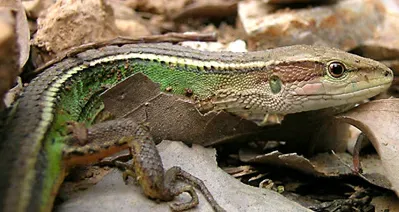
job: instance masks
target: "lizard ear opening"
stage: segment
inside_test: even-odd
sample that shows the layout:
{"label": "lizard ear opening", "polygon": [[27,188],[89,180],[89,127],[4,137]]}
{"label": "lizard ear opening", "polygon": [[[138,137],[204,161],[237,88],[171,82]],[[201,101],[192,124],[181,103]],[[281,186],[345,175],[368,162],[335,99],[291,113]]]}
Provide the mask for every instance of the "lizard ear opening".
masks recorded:
{"label": "lizard ear opening", "polygon": [[278,76],[274,75],[270,77],[269,83],[271,90],[273,94],[276,94],[280,92],[282,88],[282,82],[280,78]]}

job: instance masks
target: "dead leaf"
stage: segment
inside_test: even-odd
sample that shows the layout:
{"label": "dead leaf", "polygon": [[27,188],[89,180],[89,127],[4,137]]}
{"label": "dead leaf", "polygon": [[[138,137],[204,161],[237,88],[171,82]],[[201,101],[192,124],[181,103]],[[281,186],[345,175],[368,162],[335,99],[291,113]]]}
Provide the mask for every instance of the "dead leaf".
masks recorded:
{"label": "dead leaf", "polygon": [[399,170],[399,136],[398,132],[399,126],[399,99],[386,99],[382,100],[372,101],[366,104],[361,105],[355,109],[345,113],[336,117],[338,121],[343,121],[353,125],[361,130],[369,139],[377,151],[381,159],[385,171],[385,175],[389,180],[392,185],[392,189],[399,195],[399,172],[396,170]]}
{"label": "dead leaf", "polygon": [[[249,163],[263,164],[293,169],[308,174],[318,177],[342,177],[350,175],[358,176],[353,170],[352,155],[345,153],[338,153],[334,154],[326,153],[321,153],[308,158],[296,153],[283,153],[276,151],[263,154],[257,154],[252,150],[242,149],[239,154],[241,161]],[[386,189],[390,189],[391,185],[387,178],[384,176],[380,160],[376,156],[368,155],[364,157],[361,157],[363,172],[360,177],[372,184]]]}
{"label": "dead leaf", "polygon": [[203,115],[198,112],[189,98],[184,98],[164,93],[160,93],[159,85],[154,83],[142,74],[136,74],[119,84],[105,92],[102,96],[105,106],[105,110],[113,114],[116,118],[121,117],[131,118],[139,123],[146,123],[149,127],[151,133],[156,141],[171,139],[183,141],[189,143],[195,143],[207,146],[213,142],[217,142],[234,136],[245,135],[260,129],[256,124],[241,119],[228,113],[222,112]]}
{"label": "dead leaf", "polygon": [[295,153],[285,154],[283,154],[277,151],[273,151],[273,152],[262,155],[258,155],[254,157],[254,155],[252,155],[248,152],[241,152],[240,155],[243,155],[239,158],[244,162],[257,163],[270,164],[274,166],[281,166],[290,168],[301,171],[308,174],[319,175],[309,160],[304,157],[299,155]]}
{"label": "dead leaf", "polygon": [[375,211],[393,211],[391,212],[399,211],[399,201],[397,197],[393,195],[389,195],[391,196],[380,196],[373,198],[371,204],[375,206]]}
{"label": "dead leaf", "polygon": [[232,167],[227,167],[223,168],[224,171],[232,176],[236,178],[240,178],[241,177],[256,174],[260,172],[253,167],[248,165],[244,165],[246,166]]}

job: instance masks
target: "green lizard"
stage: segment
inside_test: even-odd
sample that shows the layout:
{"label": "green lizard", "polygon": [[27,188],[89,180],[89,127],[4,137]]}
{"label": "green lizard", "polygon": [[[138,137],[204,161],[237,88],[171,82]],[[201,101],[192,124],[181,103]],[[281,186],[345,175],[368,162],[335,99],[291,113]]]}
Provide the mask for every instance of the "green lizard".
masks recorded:
{"label": "green lizard", "polygon": [[[0,145],[0,170],[0,211],[50,211],[57,191],[69,168],[77,164],[95,162],[108,155],[126,148],[130,148],[134,158],[134,165],[126,165],[127,171],[134,171],[139,178],[145,194],[150,197],[168,201],[181,192],[188,192],[193,196],[193,204],[174,205],[178,211],[195,206],[195,193],[190,186],[178,189],[173,183],[174,179],[163,179],[163,171],[159,156],[150,137],[141,126],[134,124],[123,127],[117,119],[112,124],[94,125],[89,131],[93,137],[84,138],[89,142],[76,147],[66,144],[69,135],[67,122],[74,121],[91,125],[94,117],[103,109],[98,93],[136,73],[140,72],[161,85],[161,89],[194,101],[200,112],[224,110],[263,124],[269,122],[272,116],[280,118],[287,114],[351,104],[376,95],[389,87],[393,79],[393,72],[381,63],[334,49],[323,47],[301,46],[283,47],[265,51],[244,53],[214,52],[204,52],[167,44],[135,44],[120,46],[111,46],[83,52],[73,57],[64,59],[48,68],[28,85],[12,109],[7,122]],[[215,210],[224,210],[211,198],[207,198]],[[101,133],[110,134],[113,139],[106,141],[101,140]],[[187,179],[183,173],[173,171],[175,176]],[[147,168],[155,170],[149,178]],[[141,160],[144,154],[148,159]],[[156,164],[156,170],[150,164]],[[107,131],[109,126],[116,126]]]}

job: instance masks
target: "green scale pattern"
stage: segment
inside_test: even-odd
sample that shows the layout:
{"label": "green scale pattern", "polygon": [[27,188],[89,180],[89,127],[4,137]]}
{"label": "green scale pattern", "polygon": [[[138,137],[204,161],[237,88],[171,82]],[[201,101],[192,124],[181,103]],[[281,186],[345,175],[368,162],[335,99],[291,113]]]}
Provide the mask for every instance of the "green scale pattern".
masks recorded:
{"label": "green scale pattern", "polygon": [[[171,86],[173,94],[184,95],[187,88],[192,90],[195,96],[201,97],[210,96],[217,86],[221,86],[220,82],[229,77],[225,74],[209,73],[205,75],[203,70],[198,70],[198,67],[183,66],[161,63],[154,61],[148,61],[136,59],[130,60],[117,61],[107,62],[110,64],[99,64],[82,70],[75,74],[67,80],[59,91],[56,104],[54,121],[50,128],[46,137],[45,146],[48,153],[48,167],[45,182],[43,193],[43,202],[49,194],[61,171],[60,166],[61,156],[62,150],[65,145],[64,140],[67,133],[66,122],[73,120],[81,122],[85,122],[87,126],[91,125],[94,118],[103,108],[102,103],[98,94],[111,87],[119,82],[136,73],[142,72],[153,81],[161,84],[161,91]],[[44,201],[42,205],[47,205]]]}

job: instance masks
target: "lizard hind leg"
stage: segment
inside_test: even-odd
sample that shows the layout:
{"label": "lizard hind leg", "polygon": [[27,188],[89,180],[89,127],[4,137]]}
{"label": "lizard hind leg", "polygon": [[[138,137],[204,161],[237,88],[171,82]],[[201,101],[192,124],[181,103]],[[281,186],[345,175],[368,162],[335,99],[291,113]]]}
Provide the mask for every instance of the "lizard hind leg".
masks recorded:
{"label": "lizard hind leg", "polygon": [[[169,187],[169,189],[173,194],[174,197],[184,192],[188,192],[192,198],[190,202],[182,203],[174,203],[170,205],[171,209],[175,211],[180,211],[189,209],[195,207],[199,203],[198,197],[193,187],[193,186],[197,188],[202,193],[213,209],[217,212],[223,212],[225,211],[216,201],[213,196],[210,192],[205,185],[202,180],[183,170],[179,166],[174,166],[167,170],[165,174],[165,187]],[[185,183],[183,184],[176,184],[177,178]]]}
{"label": "lizard hind leg", "polygon": [[170,208],[174,211],[182,211],[190,209],[195,207],[199,204],[198,196],[193,187],[194,186],[184,183],[180,183],[176,182],[179,176],[182,172],[184,172],[180,167],[174,166],[166,171],[165,174],[164,182],[165,188],[169,191],[171,196],[177,196],[185,192],[189,193],[191,200],[188,202],[178,203],[174,203],[170,204]]}
{"label": "lizard hind leg", "polygon": [[[84,128],[82,131],[84,132],[83,146],[73,147],[65,147],[63,154],[64,160],[66,165],[70,166],[92,162],[96,162],[105,157],[125,149],[130,149],[130,153],[133,159],[131,163],[116,162],[115,165],[125,170],[124,174],[125,184],[128,177],[133,177],[140,185],[145,195],[151,199],[156,199],[164,201],[171,201],[176,196],[184,192],[188,192],[192,199],[189,203],[175,204],[171,205],[172,209],[176,211],[180,211],[192,208],[198,205],[198,197],[193,187],[198,188],[204,195],[207,200],[216,211],[224,211],[216,202],[204,184],[201,180],[182,170],[178,167],[174,167],[165,172],[163,166],[162,161],[154,141],[149,133],[147,128],[137,123],[130,119],[117,119],[96,124],[88,129]],[[175,181],[182,181],[187,184],[182,186]]]}
{"label": "lizard hind leg", "polygon": [[134,179],[136,184],[138,184],[137,180],[137,176],[134,170],[130,165],[129,163],[119,161],[115,161],[113,162],[115,166],[121,169],[123,169],[122,176],[122,178],[125,184],[127,185],[128,183],[128,178],[131,177]]}

